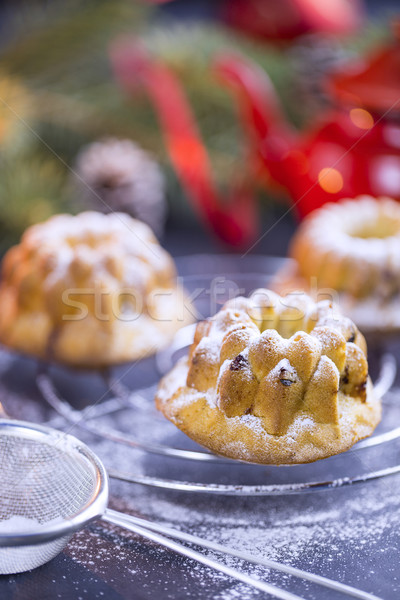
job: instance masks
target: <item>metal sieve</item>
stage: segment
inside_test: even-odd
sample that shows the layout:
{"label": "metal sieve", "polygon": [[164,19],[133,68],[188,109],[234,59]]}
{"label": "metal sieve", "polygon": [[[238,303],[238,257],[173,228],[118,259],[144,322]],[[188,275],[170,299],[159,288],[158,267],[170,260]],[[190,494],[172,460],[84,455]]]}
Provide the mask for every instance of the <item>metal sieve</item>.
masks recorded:
{"label": "metal sieve", "polygon": [[98,518],[138,534],[178,553],[223,573],[282,600],[302,600],[299,596],[240,571],[170,539],[175,538],[269,568],[276,569],[362,600],[380,600],[373,595],[332,580],[266,559],[258,558],[165,526],[111,510],[107,508],[109,492],[107,473],[100,459],[85,445],[73,436],[44,426],[6,419],[0,419],[0,574],[18,573],[35,568],[51,560],[63,549],[73,534],[93,520]]}
{"label": "metal sieve", "polygon": [[[231,568],[155,533],[141,528],[137,522],[131,523],[128,515],[107,509],[109,489],[106,471],[98,457],[87,447],[74,437],[50,428],[18,421],[0,420],[0,574],[18,573],[38,567],[55,557],[66,545],[74,532],[80,529],[98,517],[139,534],[214,568],[284,600],[300,600],[297,596]],[[17,531],[2,530],[8,519],[14,519]],[[33,523],[35,528],[23,531],[19,523]]]}
{"label": "metal sieve", "polygon": [[[17,573],[38,567],[56,556],[68,542],[73,533],[105,512],[108,499],[108,479],[103,465],[89,449],[73,437],[52,429],[18,421],[0,420],[0,569],[0,574]],[[5,520],[15,517],[32,521],[32,529],[13,532],[7,526],[5,534],[1,532]],[[17,520],[15,528],[19,529]]]}

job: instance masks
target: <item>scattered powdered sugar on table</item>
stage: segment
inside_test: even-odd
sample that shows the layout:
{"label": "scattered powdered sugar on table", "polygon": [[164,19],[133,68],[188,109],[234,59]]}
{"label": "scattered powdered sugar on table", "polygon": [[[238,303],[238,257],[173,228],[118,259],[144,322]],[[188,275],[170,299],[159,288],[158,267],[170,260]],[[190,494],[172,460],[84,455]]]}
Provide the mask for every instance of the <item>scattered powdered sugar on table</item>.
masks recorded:
{"label": "scattered powdered sugar on table", "polygon": [[[112,507],[176,528],[248,553],[285,563],[341,581],[390,599],[395,591],[400,593],[397,577],[397,562],[391,557],[399,545],[400,517],[400,478],[389,479],[323,492],[291,496],[254,498],[250,497],[224,497],[167,492],[115,481],[111,481]],[[113,564],[117,564],[122,577],[133,577],[143,578],[143,568],[148,586],[153,586],[162,576],[172,598],[173,583],[169,572],[171,560],[175,563],[179,581],[187,581],[188,588],[192,589],[194,581],[205,589],[210,585],[213,591],[208,597],[223,600],[249,600],[257,595],[256,591],[188,560],[177,559],[169,552],[128,532],[113,528],[105,533],[102,525],[94,525],[88,534],[82,532],[71,541],[67,551],[75,560],[104,575]],[[130,451],[103,441],[93,439],[89,442],[111,466],[117,466],[121,471],[152,474],[158,463],[163,464],[163,458]],[[295,579],[204,550],[207,555],[293,591]],[[321,600],[335,597],[321,588],[302,583],[296,593]],[[176,474],[167,461],[163,477],[175,479]],[[198,468],[195,464],[190,467],[193,482],[199,477]],[[188,469],[188,464],[177,461],[179,470]],[[192,597],[183,593],[179,582],[180,598]],[[163,564],[161,575],[154,565]],[[360,469],[368,470],[368,464],[360,464]],[[349,452],[349,460],[358,461],[353,457]]]}
{"label": "scattered powdered sugar on table", "polygon": [[[355,489],[346,499],[333,493],[287,499],[269,499],[208,498],[204,496],[195,500],[187,495],[168,498],[164,495],[129,486],[123,500],[114,497],[114,506],[195,534],[233,548],[326,575],[369,591],[378,561],[394,550],[377,548],[380,539],[400,527],[400,512],[395,498],[388,502],[383,497],[386,488],[381,483]],[[142,542],[134,535],[114,528],[106,535],[100,526],[94,525],[89,534],[79,533],[70,543],[67,551],[70,556],[102,574],[107,572],[109,564],[117,562],[122,572],[133,572],[144,565],[151,580],[161,575],[153,570],[153,560],[169,563],[171,554],[149,542]],[[243,600],[252,599],[257,593],[246,586],[233,582],[219,574],[188,560],[180,563],[181,577],[196,578],[214,584],[224,582],[225,589],[208,597],[232,600],[239,597]],[[289,589],[293,582],[291,578],[229,558],[204,550],[205,554]],[[332,597],[322,593],[320,588],[310,588],[308,592],[316,593],[308,597],[321,599]],[[363,562],[358,567],[358,574],[351,573],[350,559]],[[391,589],[396,585],[397,575],[395,571],[392,575]],[[169,581],[168,571],[165,566],[164,578]],[[308,589],[308,584],[302,584],[304,590]],[[385,599],[395,597],[382,594]],[[111,549],[106,549],[111,542]]]}

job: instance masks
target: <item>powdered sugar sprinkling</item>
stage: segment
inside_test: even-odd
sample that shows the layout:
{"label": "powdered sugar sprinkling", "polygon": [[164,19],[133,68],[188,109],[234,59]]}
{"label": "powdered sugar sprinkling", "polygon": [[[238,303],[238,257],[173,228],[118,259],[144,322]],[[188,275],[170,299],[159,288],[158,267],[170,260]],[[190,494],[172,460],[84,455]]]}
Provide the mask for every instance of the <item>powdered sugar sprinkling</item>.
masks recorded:
{"label": "powdered sugar sprinkling", "polygon": [[28,533],[28,532],[39,531],[45,527],[62,522],[61,518],[53,519],[44,523],[39,522],[37,519],[27,517],[20,515],[14,515],[9,518],[4,520],[0,520],[0,534],[11,534],[18,535]]}

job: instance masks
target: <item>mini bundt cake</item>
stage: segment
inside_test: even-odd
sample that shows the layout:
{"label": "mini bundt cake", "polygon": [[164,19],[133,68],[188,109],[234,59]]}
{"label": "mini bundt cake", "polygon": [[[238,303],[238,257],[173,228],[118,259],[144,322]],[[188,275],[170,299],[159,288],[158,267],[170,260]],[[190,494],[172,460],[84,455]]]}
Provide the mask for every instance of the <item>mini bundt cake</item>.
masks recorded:
{"label": "mini bundt cake", "polygon": [[75,216],[65,214],[51,217],[48,221],[30,227],[24,234],[20,243],[8,251],[3,261],[0,288],[0,342],[20,352],[81,367],[99,367],[139,358],[149,354],[170,341],[177,329],[190,320],[190,315],[181,286],[177,284],[175,268],[172,258],[159,244],[148,226],[122,213],[106,215],[95,212],[86,212]]}
{"label": "mini bundt cake", "polygon": [[357,441],[371,434],[380,420],[381,406],[368,375],[365,340],[355,325],[328,301],[315,302],[303,292],[280,297],[271,290],[260,289],[247,299],[242,297],[229,302],[212,318],[198,324],[189,356],[180,360],[170,373],[161,380],[156,396],[156,404],[159,410],[189,437],[218,454],[245,461],[267,464],[288,464],[312,462],[347,450]]}
{"label": "mini bundt cake", "polygon": [[336,203],[328,204],[311,214],[302,224],[295,235],[290,249],[291,265],[283,268],[272,284],[273,289],[282,293],[302,288],[315,295],[329,294],[331,290],[338,292],[337,302],[341,305],[343,311],[365,332],[398,330],[400,326],[400,313],[398,309],[400,298],[400,204],[392,199],[365,196],[352,200],[346,200]]}

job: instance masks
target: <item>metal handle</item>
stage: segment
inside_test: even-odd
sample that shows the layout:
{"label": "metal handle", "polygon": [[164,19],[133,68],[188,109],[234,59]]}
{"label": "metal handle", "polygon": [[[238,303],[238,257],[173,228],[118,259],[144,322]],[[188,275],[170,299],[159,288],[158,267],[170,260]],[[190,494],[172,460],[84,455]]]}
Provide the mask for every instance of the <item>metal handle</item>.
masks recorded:
{"label": "metal handle", "polygon": [[[283,600],[305,600],[300,597],[266,582],[262,581],[208,557],[198,552],[186,547],[159,534],[137,524],[136,519],[122,513],[107,509],[101,520],[105,521],[126,529],[168,548],[181,555],[196,561],[236,579],[259,590],[269,594],[276,598]],[[145,519],[142,524],[146,524]]]}
{"label": "metal handle", "polygon": [[[205,562],[211,560],[199,553],[192,551],[186,547],[172,542],[163,535],[168,536],[246,561],[255,564],[306,580],[360,600],[381,600],[379,597],[339,582],[287,565],[263,558],[259,558],[245,552],[237,551],[225,546],[163,525],[159,523],[154,523],[141,518],[107,509],[103,519],[109,522],[128,529],[164,545],[169,544],[174,544],[176,548],[170,545],[166,546],[184,555],[232,576],[271,594],[278,598],[299,598],[292,594],[269,584],[257,580],[240,572],[225,566],[217,561],[210,561],[216,564]],[[273,589],[261,588],[259,584]],[[150,530],[152,535],[158,538],[149,537]],[[188,552],[194,553],[189,556]]]}

